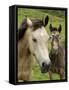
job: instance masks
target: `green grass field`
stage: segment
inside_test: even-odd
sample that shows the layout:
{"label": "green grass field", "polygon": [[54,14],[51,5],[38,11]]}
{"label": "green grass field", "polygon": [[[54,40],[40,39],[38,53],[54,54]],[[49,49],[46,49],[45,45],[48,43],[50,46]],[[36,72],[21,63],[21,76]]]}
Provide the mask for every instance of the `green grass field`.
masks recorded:
{"label": "green grass field", "polygon": [[[49,22],[47,26],[46,25],[46,29],[49,35],[50,35],[49,26],[51,24],[56,27],[60,27],[59,26],[60,23],[62,27],[61,38],[62,43],[64,40],[65,42],[65,12],[63,11],[57,10],[59,11],[54,10],[50,10],[44,9],[45,10],[41,9],[27,9],[23,8],[25,9],[19,8],[18,11],[18,27],[19,27],[25,16],[29,16],[27,17],[34,19],[32,18],[36,18],[43,19],[47,14],[49,17]],[[44,74],[42,74],[38,65],[36,61],[35,62],[35,63],[32,68],[33,73],[32,78],[35,82],[36,79],[36,81],[43,80],[49,80],[49,76],[48,73]],[[54,73],[53,76],[53,80],[59,80],[59,75],[58,75]],[[50,42],[49,44],[49,50],[50,48]]]}

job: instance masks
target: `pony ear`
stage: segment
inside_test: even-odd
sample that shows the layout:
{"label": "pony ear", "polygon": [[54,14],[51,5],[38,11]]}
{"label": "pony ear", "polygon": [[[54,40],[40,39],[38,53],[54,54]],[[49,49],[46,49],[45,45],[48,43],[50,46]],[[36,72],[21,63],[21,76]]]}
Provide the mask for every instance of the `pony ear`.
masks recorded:
{"label": "pony ear", "polygon": [[60,24],[58,29],[59,33],[60,33],[62,29]]}
{"label": "pony ear", "polygon": [[31,28],[32,24],[32,22],[27,16],[27,22],[28,26],[30,26]]}
{"label": "pony ear", "polygon": [[51,23],[49,27],[51,32],[52,32],[52,25]]}
{"label": "pony ear", "polygon": [[46,26],[48,24],[49,18],[50,17],[46,16],[44,22],[44,26]]}

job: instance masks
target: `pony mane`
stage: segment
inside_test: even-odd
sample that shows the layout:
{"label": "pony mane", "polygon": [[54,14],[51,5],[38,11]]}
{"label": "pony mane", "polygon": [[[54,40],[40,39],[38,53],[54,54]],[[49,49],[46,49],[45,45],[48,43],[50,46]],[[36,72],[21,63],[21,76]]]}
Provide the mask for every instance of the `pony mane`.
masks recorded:
{"label": "pony mane", "polygon": [[33,23],[33,28],[34,30],[39,28],[43,26],[44,26],[44,24],[42,20],[37,19],[32,21]]}
{"label": "pony mane", "polygon": [[[27,22],[27,18],[25,18],[20,27],[18,31],[18,40],[22,39],[28,27]],[[36,19],[31,21],[34,23],[33,24],[33,31],[41,27],[42,26],[44,26],[44,24],[42,20]]]}
{"label": "pony mane", "polygon": [[27,19],[25,18],[20,27],[18,31],[18,39],[19,41],[22,37],[23,38],[25,32],[28,26],[27,25]]}

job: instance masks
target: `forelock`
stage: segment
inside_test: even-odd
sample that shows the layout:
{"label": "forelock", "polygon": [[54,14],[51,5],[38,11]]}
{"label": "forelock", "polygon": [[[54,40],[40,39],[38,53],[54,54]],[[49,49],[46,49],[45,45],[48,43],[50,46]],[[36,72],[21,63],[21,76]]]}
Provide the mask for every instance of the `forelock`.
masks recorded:
{"label": "forelock", "polygon": [[42,27],[43,25],[44,27],[44,24],[42,20],[37,19],[33,21],[33,29],[35,30]]}

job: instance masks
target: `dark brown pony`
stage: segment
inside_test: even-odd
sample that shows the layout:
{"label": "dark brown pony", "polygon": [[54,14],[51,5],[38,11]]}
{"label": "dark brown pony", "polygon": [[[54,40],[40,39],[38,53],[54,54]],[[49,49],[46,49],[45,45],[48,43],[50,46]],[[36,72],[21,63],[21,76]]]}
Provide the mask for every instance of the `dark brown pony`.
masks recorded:
{"label": "dark brown pony", "polygon": [[52,73],[56,73],[60,75],[60,79],[64,79],[65,77],[65,50],[64,52],[65,48],[64,50],[64,44],[63,46],[61,42],[60,44],[60,34],[62,29],[60,24],[59,28],[53,27],[52,26],[50,23],[50,29],[51,35],[50,40],[51,38],[51,48],[50,55],[51,63],[51,67],[49,73],[50,79],[52,80],[53,79],[52,74]]}

